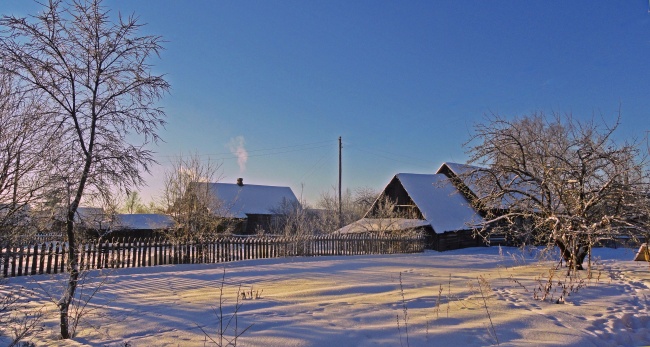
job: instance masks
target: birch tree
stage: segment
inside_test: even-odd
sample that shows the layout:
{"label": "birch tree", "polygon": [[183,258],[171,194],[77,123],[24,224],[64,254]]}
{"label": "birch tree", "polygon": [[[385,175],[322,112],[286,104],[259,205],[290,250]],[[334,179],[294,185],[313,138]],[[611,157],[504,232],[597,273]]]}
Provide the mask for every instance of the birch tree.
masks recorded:
{"label": "birch tree", "polygon": [[538,113],[509,119],[498,115],[490,115],[486,122],[475,125],[473,138],[467,144],[472,163],[482,167],[471,170],[462,178],[470,186],[476,206],[485,214],[487,221],[483,230],[485,236],[492,232],[505,232],[517,239],[534,243],[545,242],[558,248],[570,271],[582,269],[584,260],[590,253],[592,245],[600,241],[613,239],[620,235],[635,236],[647,232],[649,183],[648,162],[638,142],[617,141],[614,135],[620,120],[620,115],[613,125],[599,124],[593,121],[580,122],[567,115],[548,115]]}
{"label": "birch tree", "polygon": [[[120,13],[114,20],[99,0],[50,0],[38,14],[26,18],[4,15],[0,20],[0,72],[11,75],[25,88],[38,93],[47,112],[48,126],[55,130],[62,151],[50,159],[51,175],[59,180],[59,190],[65,210],[65,231],[69,244],[69,254],[67,268],[69,274],[66,289],[58,302],[61,338],[70,338],[69,307],[75,296],[79,276],[78,251],[75,232],[75,214],[82,200],[91,197],[109,197],[112,189],[125,190],[143,183],[141,171],[148,171],[154,160],[146,145],[158,140],[157,130],[164,125],[164,111],[155,104],[169,90],[169,85],[162,75],[153,74],[148,61],[162,50],[160,36],[140,35],[141,26],[134,15],[123,17]],[[137,138],[140,143],[132,144]]]}

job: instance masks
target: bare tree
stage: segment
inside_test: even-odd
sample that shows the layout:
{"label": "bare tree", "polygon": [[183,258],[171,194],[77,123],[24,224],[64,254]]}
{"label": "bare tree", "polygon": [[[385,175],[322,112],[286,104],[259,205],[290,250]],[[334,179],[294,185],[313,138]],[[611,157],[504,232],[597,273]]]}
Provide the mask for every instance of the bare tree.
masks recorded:
{"label": "bare tree", "polygon": [[380,197],[381,193],[375,189],[370,187],[362,187],[354,190],[354,197],[353,195],[354,207],[355,213],[361,213],[362,215],[368,212],[375,203]]}
{"label": "bare tree", "polygon": [[[65,229],[69,244],[68,270],[69,276],[66,289],[59,302],[61,338],[71,338],[68,310],[74,298],[79,276],[78,251],[74,226],[76,211],[82,199],[94,196],[109,196],[112,188],[123,190],[143,183],[141,170],[148,171],[153,160],[151,151],[146,149],[145,145],[158,139],[157,129],[164,124],[164,111],[154,105],[169,90],[169,85],[162,76],[152,74],[147,61],[161,50],[161,38],[157,36],[139,36],[140,25],[135,16],[124,17],[120,15],[114,23],[99,0],[74,0],[68,1],[52,0],[36,15],[26,18],[4,15],[0,21],[2,29],[0,40],[0,71],[13,76],[25,88],[38,92],[47,111],[51,128],[56,130],[57,137],[63,151],[52,157],[51,167],[52,175],[60,181],[59,192],[66,210]],[[140,135],[144,142],[137,145],[130,144],[134,134]]]}
{"label": "bare tree", "polygon": [[[341,208],[343,220],[343,225],[347,225],[356,221],[363,217],[375,201],[379,194],[370,188],[358,188],[354,193],[350,190],[346,190],[342,196],[342,204]],[[338,213],[339,207],[338,196],[334,187],[331,191],[323,192],[316,205],[324,211],[320,216],[318,222],[318,228],[327,233],[332,232],[339,229],[339,217]]]}
{"label": "bare tree", "polygon": [[143,213],[150,213],[149,207],[143,204],[140,195],[137,191],[131,191],[127,192],[124,203],[122,208],[118,209],[120,211],[128,214]]}
{"label": "bare tree", "polygon": [[486,216],[484,235],[491,232],[506,232],[520,240],[531,242],[545,242],[558,247],[571,272],[583,268],[583,262],[595,243],[621,235],[637,235],[648,230],[648,211],[644,206],[648,200],[649,175],[646,157],[642,153],[638,143],[616,143],[613,135],[619,123],[620,116],[613,126],[599,125],[593,122],[579,122],[567,115],[547,115],[538,113],[509,120],[498,115],[490,115],[486,122],[475,126],[475,133],[468,144],[471,162],[485,167],[467,171],[463,178],[474,195],[476,205]]}
{"label": "bare tree", "polygon": [[309,207],[305,201],[299,202],[297,201],[293,202],[285,200],[277,206],[270,210],[274,215],[269,230],[271,234],[289,236],[300,236],[313,235],[319,232],[317,226],[318,215]]}
{"label": "bare tree", "polygon": [[12,241],[19,237],[23,238],[34,231],[29,215],[30,204],[40,200],[48,181],[46,169],[50,147],[54,146],[52,132],[45,124],[39,101],[34,93],[28,90],[22,90],[11,75],[0,71],[0,241]]}
{"label": "bare tree", "polygon": [[402,234],[415,230],[420,227],[420,223],[414,223],[413,220],[422,220],[423,218],[419,212],[412,208],[404,208],[398,205],[396,201],[387,196],[382,194],[373,204],[364,218],[365,222],[358,225],[368,232],[390,233],[398,230]]}
{"label": "bare tree", "polygon": [[226,222],[221,213],[224,209],[223,202],[219,201],[211,188],[211,184],[220,180],[219,172],[221,165],[208,159],[203,161],[197,153],[189,156],[179,156],[173,160],[171,169],[165,173],[164,190],[159,202],[162,209],[174,219],[176,227],[167,232],[167,237],[178,240],[198,240],[211,237],[223,230]]}
{"label": "bare tree", "polygon": [[[289,236],[298,235],[310,235],[331,233],[339,229],[339,207],[337,190],[333,189],[322,193],[314,208],[307,202],[303,200],[298,203],[284,202],[272,209],[275,216],[269,233]],[[364,187],[353,190],[347,190],[342,196],[342,209],[343,221],[345,225],[349,224],[363,217],[377,199],[378,193],[370,188]]]}

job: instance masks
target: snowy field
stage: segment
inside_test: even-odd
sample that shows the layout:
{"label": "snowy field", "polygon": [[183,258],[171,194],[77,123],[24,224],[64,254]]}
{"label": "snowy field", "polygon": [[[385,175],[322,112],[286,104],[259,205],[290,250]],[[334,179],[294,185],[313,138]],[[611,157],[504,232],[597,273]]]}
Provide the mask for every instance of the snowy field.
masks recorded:
{"label": "snowy field", "polygon": [[[556,261],[539,261],[536,250],[524,252],[518,249],[492,247],[401,255],[336,257],[286,258],[248,261],[211,265],[183,265],[125,269],[90,273],[95,280],[105,277],[107,281],[92,301],[73,341],[57,341],[57,317],[54,306],[44,292],[56,292],[64,276],[37,276],[10,279],[8,287],[24,286],[36,296],[28,305],[45,308],[44,328],[31,340],[38,346],[125,346],[186,346],[213,346],[201,328],[216,341],[217,333],[220,288],[225,265],[223,316],[232,314],[238,290],[257,293],[259,297],[244,300],[237,316],[237,330],[249,328],[237,341],[238,346],[489,346],[640,346],[650,344],[650,272],[648,263],[631,261],[636,250],[622,249],[595,249],[593,279],[587,279],[586,270],[580,273],[581,279],[568,280],[564,270],[550,271]],[[544,288],[549,282],[553,285],[542,302]],[[225,336],[231,338],[235,324],[233,320]],[[571,295],[562,295],[563,289]]]}

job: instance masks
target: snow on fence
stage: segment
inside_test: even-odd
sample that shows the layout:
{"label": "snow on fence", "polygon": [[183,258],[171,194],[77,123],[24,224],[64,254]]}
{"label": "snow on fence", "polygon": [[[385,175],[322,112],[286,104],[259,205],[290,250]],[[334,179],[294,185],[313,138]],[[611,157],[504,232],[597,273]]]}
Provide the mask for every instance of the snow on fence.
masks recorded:
{"label": "snow on fence", "polygon": [[[82,269],[141,267],[176,264],[220,263],[240,260],[300,256],[355,255],[403,253],[423,252],[426,239],[421,236],[401,236],[360,234],[358,235],[332,235],[297,237],[226,237],[204,242],[174,243],[164,239],[156,238],[139,239],[125,238],[83,244],[78,247],[79,264]],[[64,242],[49,242],[37,244],[14,246],[9,245],[3,246],[0,252],[0,271],[3,277],[61,273],[66,271],[66,261],[68,257],[68,244]]]}

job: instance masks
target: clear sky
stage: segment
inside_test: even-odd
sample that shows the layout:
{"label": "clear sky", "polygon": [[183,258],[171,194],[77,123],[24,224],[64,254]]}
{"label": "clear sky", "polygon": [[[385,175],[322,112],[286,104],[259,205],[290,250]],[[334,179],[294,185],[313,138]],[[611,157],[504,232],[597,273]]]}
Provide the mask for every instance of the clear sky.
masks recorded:
{"label": "clear sky", "polygon": [[[245,183],[287,186],[313,203],[322,191],[332,190],[338,179],[338,136],[343,138],[343,186],[353,190],[361,186],[381,190],[397,172],[432,173],[445,161],[466,162],[464,145],[475,123],[491,112],[512,116],[538,111],[571,113],[579,119],[602,118],[611,123],[620,109],[622,116],[619,138],[643,138],[650,129],[650,10],[648,1],[459,1],[386,1],[382,0],[270,1],[224,1],[106,0],[112,13],[137,14],[145,24],[142,33],[161,35],[167,42],[160,60],[152,60],[155,73],[165,73],[172,86],[171,94],[161,101],[166,110],[168,125],[159,132],[165,142],[154,148],[159,163],[142,192],[146,199],[160,191],[163,173],[174,155],[193,153],[222,162],[223,182],[234,182],[242,176]],[[39,6],[26,1],[0,0],[0,13],[22,15],[35,11]],[[242,144],[248,159],[242,164],[232,152]]]}

